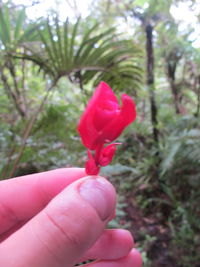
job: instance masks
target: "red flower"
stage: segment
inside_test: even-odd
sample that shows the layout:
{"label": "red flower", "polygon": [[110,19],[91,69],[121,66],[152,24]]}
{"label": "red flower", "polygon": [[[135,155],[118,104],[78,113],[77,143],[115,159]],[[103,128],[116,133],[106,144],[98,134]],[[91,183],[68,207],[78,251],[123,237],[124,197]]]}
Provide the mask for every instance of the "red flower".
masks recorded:
{"label": "red flower", "polygon": [[[105,144],[109,143],[114,141],[130,123],[134,121],[136,117],[136,113],[135,104],[131,98],[127,95],[123,94],[121,98],[122,100],[122,106],[120,107],[117,99],[112,90],[105,82],[101,82],[96,89],[85,110],[79,122],[78,126],[78,130],[80,134],[84,146],[88,148],[88,160],[86,163],[86,171],[88,175],[98,174],[101,166],[106,166],[111,162],[116,150],[116,145],[120,143],[114,143],[104,147]],[[95,151],[93,155],[91,152],[91,149]]]}

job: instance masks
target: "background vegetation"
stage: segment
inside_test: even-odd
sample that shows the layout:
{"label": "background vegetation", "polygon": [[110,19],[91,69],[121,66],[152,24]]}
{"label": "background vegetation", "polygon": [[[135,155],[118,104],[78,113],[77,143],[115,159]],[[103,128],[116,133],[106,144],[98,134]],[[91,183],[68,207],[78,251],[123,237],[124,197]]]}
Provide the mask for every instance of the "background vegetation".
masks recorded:
{"label": "background vegetation", "polygon": [[[200,21],[199,1],[151,0],[120,1],[114,0],[91,0],[87,16],[80,13],[81,7],[74,1],[66,1],[71,8],[65,19],[58,13],[59,8],[49,8],[44,17],[30,18],[27,11],[39,4],[33,2],[26,6],[14,1],[0,1],[0,167],[1,179],[67,166],[83,166],[86,154],[76,130],[76,125],[87,101],[100,80],[106,81],[120,97],[124,91],[133,97],[137,105],[138,116],[136,122],[130,126],[120,140],[123,144],[118,150],[117,156],[111,165],[103,169],[102,174],[108,176],[118,190],[119,198],[116,219],[111,222],[110,227],[123,227],[130,230],[135,237],[136,245],[142,252],[145,266],[199,267],[200,257],[200,79],[200,45],[196,31]],[[194,23],[190,24],[177,19],[173,10],[184,8],[192,12]],[[58,0],[57,7],[62,4]]]}

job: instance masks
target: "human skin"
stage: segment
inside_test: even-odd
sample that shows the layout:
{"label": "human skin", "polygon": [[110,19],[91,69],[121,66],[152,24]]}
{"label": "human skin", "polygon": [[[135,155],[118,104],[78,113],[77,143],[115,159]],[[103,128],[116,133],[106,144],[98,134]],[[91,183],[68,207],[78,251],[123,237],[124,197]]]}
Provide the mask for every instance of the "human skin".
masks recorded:
{"label": "human skin", "polygon": [[98,176],[86,176],[84,169],[78,168],[65,168],[6,180],[0,182],[0,266],[5,267],[70,267],[83,260],[92,259],[97,260],[84,266],[99,267],[140,267],[142,264],[141,256],[137,250],[133,248],[134,244],[131,234],[127,231],[122,229],[108,230],[106,228],[107,223],[112,219],[115,211],[116,197],[115,189],[105,178]]}

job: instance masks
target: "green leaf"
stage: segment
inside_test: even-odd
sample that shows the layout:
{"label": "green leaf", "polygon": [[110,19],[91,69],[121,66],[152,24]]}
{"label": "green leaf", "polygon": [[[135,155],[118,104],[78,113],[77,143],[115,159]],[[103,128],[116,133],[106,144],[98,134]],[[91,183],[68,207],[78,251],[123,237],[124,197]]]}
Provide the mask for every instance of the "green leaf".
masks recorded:
{"label": "green leaf", "polygon": [[64,24],[64,34],[63,32],[64,38],[64,58],[65,64],[64,66],[66,69],[69,62],[69,38],[68,40],[69,36],[68,23],[69,23],[67,19]]}
{"label": "green leaf", "polygon": [[72,34],[70,41],[69,56],[69,58],[73,59],[74,54],[75,40],[77,33],[78,28],[80,21],[80,16],[77,21],[73,27]]}
{"label": "green leaf", "polygon": [[162,171],[161,175],[164,175],[168,169],[170,169],[172,165],[175,161],[175,157],[177,153],[181,146],[181,142],[178,142],[174,143],[172,147],[171,146],[171,150],[168,153],[166,158],[165,159],[162,164]]}
{"label": "green leaf", "polygon": [[26,17],[25,9],[22,9],[19,13],[19,14],[16,20],[16,25],[14,31],[14,39],[17,40],[19,39],[22,31],[23,30],[22,27]]}
{"label": "green leaf", "polygon": [[5,47],[7,47],[9,46],[11,42],[10,31],[10,22],[9,11],[7,7],[2,7],[4,8],[0,8],[0,37]]}

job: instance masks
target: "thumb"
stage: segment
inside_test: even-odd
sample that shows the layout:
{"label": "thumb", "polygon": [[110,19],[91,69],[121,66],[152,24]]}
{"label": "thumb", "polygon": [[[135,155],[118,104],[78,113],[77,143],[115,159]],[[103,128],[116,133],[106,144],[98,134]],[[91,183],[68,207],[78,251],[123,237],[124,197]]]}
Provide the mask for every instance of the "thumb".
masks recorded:
{"label": "thumb", "polygon": [[69,267],[74,265],[81,256],[93,245],[103,232],[106,224],[113,214],[115,207],[115,191],[112,185],[104,178],[91,176],[83,178],[73,183],[66,188],[49,203],[42,211],[19,230],[3,242],[0,246],[0,266],[19,267],[31,266],[38,267],[42,267],[46,266],[51,267]]}

